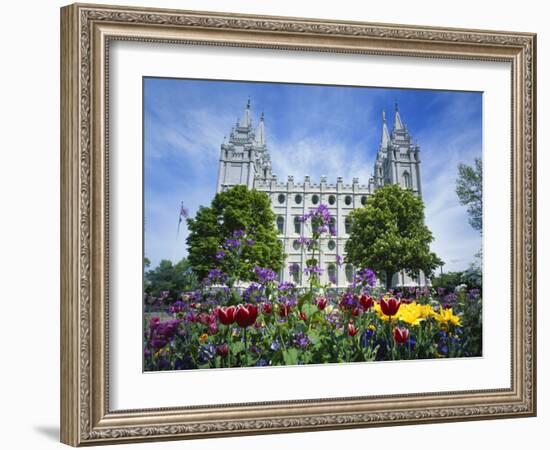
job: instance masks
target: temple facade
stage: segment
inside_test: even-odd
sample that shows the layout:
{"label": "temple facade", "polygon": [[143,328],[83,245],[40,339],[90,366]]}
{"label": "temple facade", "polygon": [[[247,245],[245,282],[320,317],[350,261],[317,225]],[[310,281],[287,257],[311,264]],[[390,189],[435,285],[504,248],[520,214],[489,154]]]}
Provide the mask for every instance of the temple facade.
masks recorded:
{"label": "temple facade", "polygon": [[[265,119],[262,113],[256,126],[253,125],[251,107],[249,99],[242,117],[236,123],[221,145],[217,185],[217,193],[239,184],[264,192],[270,197],[280,238],[287,256],[286,263],[279,276],[282,281],[293,281],[299,285],[308,281],[303,272],[307,256],[299,241],[299,237],[311,235],[311,231],[298,218],[321,203],[327,205],[334,219],[336,236],[324,238],[319,263],[323,270],[321,282],[331,281],[339,288],[344,288],[352,281],[355,269],[351,264],[337,264],[338,259],[345,260],[345,244],[348,238],[350,222],[348,217],[351,211],[364,205],[369,197],[378,187],[388,184],[398,184],[404,188],[410,189],[417,195],[422,196],[420,169],[420,148],[412,140],[396,106],[391,134],[382,111],[381,137],[372,176],[362,183],[357,177],[346,183],[342,176],[337,176],[335,181],[329,182],[326,176],[314,181],[306,174],[302,180],[295,180],[292,175],[280,180],[272,170],[271,158],[266,139]],[[411,286],[426,285],[427,281],[422,272],[412,278],[403,272],[394,275],[392,286]],[[290,270],[291,265],[296,271]]]}

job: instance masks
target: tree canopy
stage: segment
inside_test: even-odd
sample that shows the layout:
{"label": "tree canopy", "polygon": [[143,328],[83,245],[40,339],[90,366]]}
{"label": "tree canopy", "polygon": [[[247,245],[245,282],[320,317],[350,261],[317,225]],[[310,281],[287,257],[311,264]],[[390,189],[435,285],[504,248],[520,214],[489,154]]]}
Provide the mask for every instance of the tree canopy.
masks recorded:
{"label": "tree canopy", "polygon": [[[145,272],[145,292],[155,297],[165,297],[171,300],[175,300],[180,293],[184,291],[192,290],[197,287],[198,283],[196,277],[192,272],[188,259],[184,258],[174,265],[170,260],[161,260],[158,266]],[[145,268],[149,267],[147,264],[148,260],[144,264]],[[163,292],[168,293],[163,296]]]}
{"label": "tree canopy", "polygon": [[253,241],[253,245],[244,246],[238,260],[237,267],[231,267],[240,280],[250,280],[254,278],[253,269],[256,265],[277,271],[281,269],[284,261],[284,254],[282,244],[277,237],[277,231],[275,223],[275,215],[272,211],[270,200],[267,194],[254,189],[250,190],[245,185],[237,185],[226,191],[217,193],[209,207],[200,207],[195,217],[187,220],[190,234],[187,239],[189,261],[198,277],[202,279],[214,268],[224,270],[227,263],[224,259],[217,256],[222,244],[226,239],[231,239],[235,232],[241,230],[245,232],[247,238]]}
{"label": "tree canopy", "polygon": [[358,267],[367,267],[386,275],[386,289],[391,288],[391,281],[394,274],[400,270],[404,270],[411,275],[415,275],[421,269],[429,278],[442,262],[435,253],[430,251],[430,244],[433,240],[433,234],[424,223],[424,202],[410,190],[406,190],[397,185],[387,185],[376,190],[374,194],[369,197],[364,207],[350,213],[351,223],[349,237],[345,247],[347,255],[347,261]]}
{"label": "tree canopy", "polygon": [[458,177],[456,181],[456,193],[461,204],[468,206],[467,212],[469,216],[469,223],[475,230],[482,231],[482,213],[483,209],[482,194],[482,161],[479,157],[474,160],[474,166],[470,166],[465,164],[459,164],[458,169]]}

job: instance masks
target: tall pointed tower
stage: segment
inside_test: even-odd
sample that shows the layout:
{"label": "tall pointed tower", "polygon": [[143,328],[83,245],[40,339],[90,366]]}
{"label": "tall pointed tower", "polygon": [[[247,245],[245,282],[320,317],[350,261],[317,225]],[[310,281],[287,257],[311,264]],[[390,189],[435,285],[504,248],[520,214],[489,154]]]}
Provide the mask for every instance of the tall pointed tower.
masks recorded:
{"label": "tall pointed tower", "polygon": [[219,164],[217,187],[217,193],[236,185],[245,185],[250,189],[254,187],[255,178],[267,179],[271,177],[271,159],[266,144],[264,118],[263,112],[257,129],[253,129],[250,98],[246,105],[242,118],[238,119],[229,136],[225,138],[221,146]]}
{"label": "tall pointed tower", "polygon": [[421,162],[419,154],[420,148],[417,144],[413,144],[411,137],[408,132],[406,126],[402,121],[397,103],[395,105],[394,126],[390,136],[387,126],[385,112],[382,115],[382,129],[381,142],[374,168],[374,178],[375,188],[388,184],[398,184],[404,188],[410,189],[419,196],[422,196],[420,169]]}

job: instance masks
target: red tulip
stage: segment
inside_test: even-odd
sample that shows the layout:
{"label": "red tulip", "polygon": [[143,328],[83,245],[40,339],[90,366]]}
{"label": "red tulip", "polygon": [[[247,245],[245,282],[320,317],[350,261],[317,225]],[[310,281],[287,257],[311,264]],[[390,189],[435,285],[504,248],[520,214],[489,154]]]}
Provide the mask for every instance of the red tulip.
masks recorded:
{"label": "red tulip", "polygon": [[272,304],[270,303],[264,303],[263,306],[263,312],[267,314],[270,314],[272,311]]}
{"label": "red tulip", "polygon": [[244,328],[249,326],[253,324],[256,320],[258,313],[258,309],[256,305],[248,304],[246,305],[238,305],[236,311],[235,316],[235,320],[239,326]]}
{"label": "red tulip", "polygon": [[324,297],[319,297],[316,302],[317,306],[320,311],[324,310],[327,305],[328,302],[326,298]]}
{"label": "red tulip", "polygon": [[389,300],[384,299],[380,300],[380,306],[383,313],[384,314],[388,316],[395,316],[398,311],[400,306],[400,302],[397,299],[393,298],[387,299]]}
{"label": "red tulip", "polygon": [[360,315],[361,311],[361,309],[356,307],[352,311],[352,315],[356,317]]}
{"label": "red tulip", "polygon": [[351,323],[348,323],[347,329],[349,336],[353,337],[354,336],[358,333],[359,330],[355,327],[353,323],[349,322]]}
{"label": "red tulip", "polygon": [[393,331],[394,340],[399,344],[403,344],[407,342],[409,335],[409,330],[405,328],[399,328],[395,327]]}
{"label": "red tulip", "polygon": [[228,351],[228,345],[226,344],[220,344],[222,345],[218,345],[216,349],[216,353],[220,356],[224,356],[227,355]]}
{"label": "red tulip", "polygon": [[305,313],[304,312],[300,312],[299,315],[300,319],[304,321],[304,323],[307,319],[307,317]]}
{"label": "red tulip", "polygon": [[360,303],[364,310],[368,310],[369,309],[374,305],[374,301],[372,297],[366,295],[362,295],[360,298]]}
{"label": "red tulip", "polygon": [[278,309],[279,315],[279,316],[283,318],[288,316],[289,312],[290,312],[291,308],[289,305],[288,305],[283,304],[279,305],[279,311]]}
{"label": "red tulip", "polygon": [[227,307],[222,307],[218,308],[218,318],[221,323],[225,325],[229,325],[235,322],[236,310],[235,306],[231,306]]}

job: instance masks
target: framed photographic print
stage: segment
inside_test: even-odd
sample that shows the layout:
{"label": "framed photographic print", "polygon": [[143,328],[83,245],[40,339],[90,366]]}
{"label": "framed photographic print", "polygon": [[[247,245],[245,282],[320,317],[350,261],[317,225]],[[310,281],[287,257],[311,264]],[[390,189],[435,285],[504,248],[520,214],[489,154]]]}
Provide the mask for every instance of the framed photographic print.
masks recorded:
{"label": "framed photographic print", "polygon": [[61,441],[71,445],[99,444],[530,416],[536,415],[535,280],[535,139],[536,35],[528,33],[457,29],[76,4],[61,9],[62,314]]}

